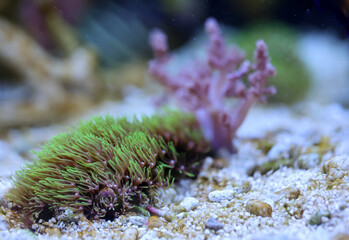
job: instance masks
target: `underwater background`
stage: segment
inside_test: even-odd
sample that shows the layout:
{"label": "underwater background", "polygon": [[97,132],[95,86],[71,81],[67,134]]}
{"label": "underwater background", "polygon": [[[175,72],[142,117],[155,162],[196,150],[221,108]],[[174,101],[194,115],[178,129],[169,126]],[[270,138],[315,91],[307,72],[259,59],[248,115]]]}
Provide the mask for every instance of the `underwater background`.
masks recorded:
{"label": "underwater background", "polygon": [[[0,5],[0,239],[289,239],[348,239],[349,218],[349,0],[152,0],[1,0]],[[80,197],[80,210],[74,209],[75,198],[67,189],[84,180],[74,178],[73,183],[60,179],[70,174],[74,166],[79,176],[88,176],[91,195]],[[219,93],[219,84],[204,84],[207,79],[215,80],[224,75],[236,85]],[[122,160],[112,170],[96,161],[116,155]],[[35,205],[39,198],[46,199],[58,199],[50,205]],[[84,170],[98,167],[98,181],[94,174]],[[234,71],[230,72],[220,65],[224,60]],[[187,116],[172,111],[172,109],[195,113]],[[77,164],[82,158],[87,161],[80,170]],[[105,177],[107,171],[118,172],[114,177]],[[230,123],[231,136],[222,130]],[[35,206],[24,214],[22,206]],[[36,182],[43,186],[28,190]],[[208,93],[209,97],[200,99],[202,92]],[[123,187],[110,187],[113,181]],[[241,111],[227,111],[233,106]],[[147,172],[153,165],[160,168]],[[216,111],[222,104],[226,108]],[[124,199],[114,197],[120,193]],[[196,110],[205,107],[206,112]],[[248,94],[253,98],[249,103]]]}

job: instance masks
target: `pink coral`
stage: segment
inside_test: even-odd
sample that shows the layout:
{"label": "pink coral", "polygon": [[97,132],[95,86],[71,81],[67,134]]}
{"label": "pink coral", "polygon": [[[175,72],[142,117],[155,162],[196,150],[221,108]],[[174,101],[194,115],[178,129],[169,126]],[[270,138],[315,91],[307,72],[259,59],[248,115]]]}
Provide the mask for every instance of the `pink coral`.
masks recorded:
{"label": "pink coral", "polygon": [[[205,137],[211,142],[212,146],[215,150],[226,149],[231,152],[234,152],[232,141],[236,134],[237,129],[239,128],[246,116],[248,111],[254,102],[258,101],[264,103],[267,95],[271,95],[276,93],[275,87],[266,87],[268,78],[275,75],[275,70],[271,63],[268,54],[267,46],[262,39],[257,41],[253,64],[244,59],[244,55],[239,49],[227,45],[217,22],[214,18],[210,18],[206,20],[205,29],[209,37],[209,41],[207,53],[207,59],[204,61],[195,61],[189,66],[176,74],[169,74],[166,70],[166,66],[170,57],[168,51],[167,36],[161,31],[157,29],[152,32],[150,36],[150,43],[154,53],[155,59],[151,60],[149,64],[149,73],[172,94],[176,97],[184,108],[194,113],[203,131]],[[227,103],[227,98],[237,98],[241,100],[233,107]],[[248,86],[244,83],[244,79],[248,79]]]}

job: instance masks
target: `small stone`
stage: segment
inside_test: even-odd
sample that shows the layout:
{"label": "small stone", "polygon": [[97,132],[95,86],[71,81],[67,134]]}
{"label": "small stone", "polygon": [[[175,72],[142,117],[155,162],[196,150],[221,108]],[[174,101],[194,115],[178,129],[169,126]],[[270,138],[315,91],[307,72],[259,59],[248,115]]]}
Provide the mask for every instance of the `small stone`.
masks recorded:
{"label": "small stone", "polygon": [[267,217],[271,217],[272,213],[272,207],[268,204],[267,203],[252,199],[246,203],[246,210],[250,213],[258,216]]}
{"label": "small stone", "polygon": [[294,187],[290,187],[283,189],[279,191],[275,192],[275,194],[279,195],[284,198],[291,200],[296,199],[298,198],[300,194],[300,190],[298,188]]}
{"label": "small stone", "polygon": [[169,222],[173,221],[176,217],[176,214],[174,212],[170,211],[169,211],[165,213],[164,216],[165,220]]}
{"label": "small stone", "polygon": [[80,221],[83,216],[83,213],[76,210],[76,209],[68,207],[62,207],[56,217],[58,221],[76,222]]}
{"label": "small stone", "polygon": [[[330,212],[326,210],[320,210],[314,214],[309,220],[309,224],[312,225],[318,225],[322,224],[322,223],[327,221],[331,216]],[[326,221],[323,221],[324,220]]]}
{"label": "small stone", "polygon": [[216,158],[218,159],[214,159],[212,166],[213,168],[222,169],[228,166],[228,162],[227,159],[223,158]]}
{"label": "small stone", "polygon": [[122,240],[137,240],[138,236],[138,230],[134,227],[129,227],[131,228],[127,228],[124,233],[121,239]]}
{"label": "small stone", "polygon": [[304,154],[300,156],[297,160],[298,167],[302,169],[310,169],[314,168],[318,165],[320,164],[321,158],[320,160],[320,155],[316,153],[310,153],[308,154]]}
{"label": "small stone", "polygon": [[187,212],[186,208],[185,208],[181,206],[173,206],[171,209],[172,212],[177,213]]}
{"label": "small stone", "polygon": [[188,212],[182,212],[184,213],[180,213],[176,216],[181,219],[188,217]]}
{"label": "small stone", "polygon": [[45,231],[46,233],[53,236],[58,236],[59,238],[62,234],[61,231],[57,228],[46,228]]}
{"label": "small stone", "polygon": [[244,182],[241,187],[238,188],[238,193],[246,193],[250,191],[252,187],[251,183],[249,182]]}
{"label": "small stone", "polygon": [[192,197],[187,197],[185,198],[184,198],[180,204],[180,206],[184,208],[188,211],[193,210],[199,206],[199,202],[196,198]]}
{"label": "small stone", "polygon": [[206,223],[205,226],[205,228],[212,230],[217,231],[221,229],[223,229],[224,225],[218,221],[213,217],[210,217]]}
{"label": "small stone", "polygon": [[159,217],[153,216],[151,216],[148,220],[148,228],[152,229],[155,228],[159,228],[163,226],[164,224]]}
{"label": "small stone", "polygon": [[343,178],[345,174],[347,174],[349,170],[349,159],[348,157],[344,155],[339,155],[341,156],[336,156],[329,159],[325,161],[323,165],[322,170],[326,175],[327,173],[328,178],[331,180]]}
{"label": "small stone", "polygon": [[234,198],[236,193],[236,190],[215,190],[217,191],[213,191],[208,194],[208,199],[212,202],[220,202],[224,200],[230,200]]}
{"label": "small stone", "polygon": [[50,219],[49,222],[54,223],[52,224],[57,223],[57,221],[54,217]]}
{"label": "small stone", "polygon": [[33,223],[35,224],[32,224],[31,228],[35,230],[39,228],[39,225],[37,223]]}
{"label": "small stone", "polygon": [[3,202],[4,200],[3,204],[5,205],[1,205],[1,203],[2,199],[0,197],[0,206],[6,206],[6,202],[7,204],[7,207],[7,208],[12,209],[13,205],[13,203],[12,202],[8,202],[8,204],[6,201],[7,200],[3,198]]}
{"label": "small stone", "polygon": [[130,222],[130,223],[139,227],[145,226],[144,225],[146,220],[145,219],[145,218],[138,216],[131,216],[128,218],[128,222]]}

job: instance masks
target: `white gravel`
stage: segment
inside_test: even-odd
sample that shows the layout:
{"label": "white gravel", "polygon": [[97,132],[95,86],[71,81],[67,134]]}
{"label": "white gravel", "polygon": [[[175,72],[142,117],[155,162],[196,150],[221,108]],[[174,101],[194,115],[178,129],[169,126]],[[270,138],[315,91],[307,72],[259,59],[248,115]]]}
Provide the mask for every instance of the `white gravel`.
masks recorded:
{"label": "white gravel", "polygon": [[[322,106],[314,104],[306,104],[300,113],[296,108],[291,109],[281,108],[255,108],[251,113],[239,132],[239,136],[235,141],[238,153],[230,157],[227,166],[222,169],[212,168],[214,159],[208,158],[199,178],[194,181],[183,180],[173,188],[162,192],[158,207],[167,212],[174,204],[185,208],[187,212],[178,213],[174,220],[157,229],[148,229],[144,223],[148,219],[143,216],[122,217],[111,222],[102,220],[91,223],[87,221],[72,223],[59,221],[51,226],[60,232],[59,239],[75,239],[81,236],[85,239],[102,238],[110,239],[114,236],[121,236],[129,228],[137,228],[138,239],[206,239],[333,239],[334,235],[349,234],[349,175],[349,155],[338,150],[338,146],[343,146],[348,139],[346,134],[349,130],[349,111],[337,105]],[[279,170],[262,175],[257,172],[251,177],[247,174],[250,167],[281,157],[289,157],[289,150],[295,147],[302,147],[301,158],[311,160],[307,169],[300,169],[296,163],[291,167],[281,167]],[[35,239],[31,232],[11,228],[3,215],[0,219],[0,239]],[[285,142],[285,147],[280,148],[279,155],[265,154],[259,149],[251,137],[270,135],[273,131],[274,148]],[[264,217],[249,213],[246,209],[247,203],[252,200],[268,204],[272,209],[272,217]],[[205,224],[211,216],[225,226],[217,231],[205,229]],[[314,154],[324,136],[333,147],[318,155]],[[331,217],[321,217],[319,225],[310,225],[310,220],[318,211],[329,212]],[[0,199],[10,186],[10,181],[2,176],[0,180]],[[54,231],[49,234],[35,235],[40,239],[55,238]],[[37,231],[45,231],[45,226],[38,224]],[[312,158],[316,155],[320,157],[319,163]],[[266,122],[271,126],[265,127],[259,122]],[[255,125],[253,119],[259,119]]]}
{"label": "white gravel", "polygon": [[[144,240],[167,239],[287,239],[313,240],[322,239],[349,239],[349,112],[339,104],[330,104],[334,99],[348,104],[347,92],[349,64],[347,50],[349,45],[332,39],[318,38],[321,46],[314,44],[314,38],[309,37],[302,40],[301,45],[303,58],[311,68],[314,80],[318,83],[310,97],[321,97],[325,105],[309,102],[302,102],[292,107],[279,106],[269,107],[256,107],[251,111],[238,132],[238,137],[233,141],[238,151],[234,156],[228,156],[227,166],[221,169],[213,168],[214,159],[207,158],[202,171],[196,180],[183,180],[170,189],[161,191],[157,207],[165,212],[179,205],[185,208],[187,212],[178,213],[170,223],[161,218],[166,223],[160,228],[148,229],[145,216],[122,216],[112,222],[102,220],[91,222],[84,219],[74,223],[68,221],[58,220],[35,224],[35,232],[12,227],[11,215],[6,208],[7,204],[3,196],[12,184],[8,177],[24,163],[23,157],[19,154],[29,150],[48,136],[55,135],[67,126],[59,126],[29,129],[24,135],[20,130],[9,136],[8,143],[0,140],[0,239],[92,239],[140,239]],[[108,102],[86,114],[83,119],[95,114],[130,115],[152,114],[154,111],[152,99],[142,91],[135,89],[129,89],[125,101],[120,103]],[[299,168],[300,160],[290,167],[282,166],[278,170],[270,171],[263,175],[257,171],[250,177],[248,173],[252,167],[278,159],[292,157],[294,149],[298,149],[304,169]],[[271,217],[256,216],[246,210],[246,204],[252,200],[268,204],[272,209]],[[255,140],[267,139],[273,143],[272,150],[265,154],[259,147]],[[217,231],[206,229],[205,224],[212,217],[225,226]],[[330,212],[330,217],[322,216],[318,221],[319,225],[313,225],[309,222],[319,212]],[[342,91],[328,89],[329,82],[340,87]],[[330,49],[329,44],[338,46],[342,45],[340,52]],[[328,139],[328,146],[322,143],[323,139]],[[314,59],[314,52],[322,55]]]}

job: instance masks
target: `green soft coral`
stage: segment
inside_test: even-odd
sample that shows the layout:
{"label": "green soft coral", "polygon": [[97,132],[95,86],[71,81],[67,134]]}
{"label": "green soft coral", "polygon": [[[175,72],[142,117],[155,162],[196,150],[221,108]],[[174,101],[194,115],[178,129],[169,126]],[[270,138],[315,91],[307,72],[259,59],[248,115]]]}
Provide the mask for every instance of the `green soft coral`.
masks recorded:
{"label": "green soft coral", "polygon": [[76,128],[55,137],[44,146],[41,151],[35,152],[37,159],[32,163],[28,164],[13,177],[14,184],[6,196],[14,205],[13,209],[18,211],[27,225],[40,218],[47,219],[51,217],[62,207],[74,209],[84,213],[88,219],[113,219],[136,206],[144,206],[149,203],[159,188],[167,188],[176,178],[185,177],[195,177],[199,170],[204,157],[211,153],[209,144],[204,140],[195,117],[192,115],[179,112],[167,112],[151,117],[143,117],[140,121],[135,118],[131,121],[125,118],[115,119],[111,116],[95,117]]}

